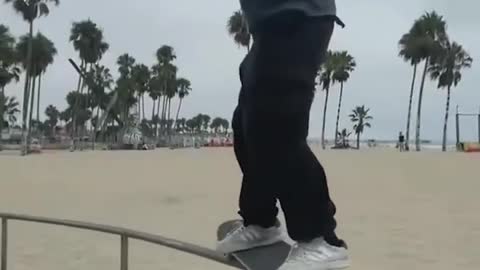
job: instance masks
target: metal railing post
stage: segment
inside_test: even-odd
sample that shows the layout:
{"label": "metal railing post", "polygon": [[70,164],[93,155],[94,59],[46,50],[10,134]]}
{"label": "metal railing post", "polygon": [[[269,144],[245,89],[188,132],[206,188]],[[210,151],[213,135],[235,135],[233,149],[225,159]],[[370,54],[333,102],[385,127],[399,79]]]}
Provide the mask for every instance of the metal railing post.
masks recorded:
{"label": "metal railing post", "polygon": [[128,237],[124,235],[121,235],[121,247],[120,266],[120,270],[128,270]]}
{"label": "metal railing post", "polygon": [[2,239],[1,240],[1,248],[0,246],[1,254],[1,263],[0,270],[7,270],[7,235],[8,231],[7,224],[7,218],[2,218],[1,221],[2,225],[1,234]]}

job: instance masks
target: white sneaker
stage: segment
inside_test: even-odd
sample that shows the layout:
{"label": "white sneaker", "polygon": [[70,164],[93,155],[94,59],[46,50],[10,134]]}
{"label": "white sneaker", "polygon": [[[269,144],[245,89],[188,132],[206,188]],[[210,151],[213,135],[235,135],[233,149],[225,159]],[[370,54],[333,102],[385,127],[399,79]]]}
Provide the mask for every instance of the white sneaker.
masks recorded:
{"label": "white sneaker", "polygon": [[275,227],[265,228],[254,225],[245,226],[241,225],[241,226],[231,232],[222,240],[217,243],[217,251],[221,252],[226,254],[238,251],[245,250],[257,247],[270,245],[284,240],[285,235],[279,227],[273,226]]}
{"label": "white sneaker", "polygon": [[288,257],[281,267],[277,270],[330,270],[347,268],[350,265],[348,256],[347,249],[342,247],[336,247],[329,244],[322,238],[318,238],[308,243],[298,243],[293,246]]}

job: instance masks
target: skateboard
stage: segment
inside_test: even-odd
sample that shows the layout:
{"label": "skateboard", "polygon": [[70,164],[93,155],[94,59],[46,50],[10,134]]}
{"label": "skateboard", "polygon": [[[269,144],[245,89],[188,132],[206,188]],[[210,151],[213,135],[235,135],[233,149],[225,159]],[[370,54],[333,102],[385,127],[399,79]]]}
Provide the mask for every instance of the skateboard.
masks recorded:
{"label": "skateboard", "polygon": [[[283,241],[270,245],[251,249],[232,253],[227,255],[230,259],[238,261],[246,270],[274,270],[278,269],[287,257],[291,249],[291,245]],[[241,226],[241,220],[230,220],[222,223],[217,230],[217,240],[221,240],[230,232]]]}

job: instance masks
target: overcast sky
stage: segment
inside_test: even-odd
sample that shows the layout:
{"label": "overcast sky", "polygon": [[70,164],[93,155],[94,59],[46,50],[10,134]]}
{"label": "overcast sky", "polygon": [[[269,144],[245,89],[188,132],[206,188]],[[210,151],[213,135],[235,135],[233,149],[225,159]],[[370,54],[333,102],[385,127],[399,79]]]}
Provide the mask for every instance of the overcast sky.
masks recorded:
{"label": "overcast sky", "polygon": [[[41,105],[43,110],[50,103],[61,109],[65,109],[65,94],[76,88],[77,74],[67,61],[71,57],[77,60],[77,55],[68,39],[72,23],[89,18],[102,28],[110,48],[101,62],[116,72],[115,60],[118,56],[128,52],[138,61],[152,66],[156,49],[165,44],[173,46],[178,57],[176,63],[179,68],[179,75],[188,78],[192,83],[193,92],[184,102],[183,116],[190,117],[198,113],[205,113],[230,119],[236,103],[239,87],[238,66],[246,51],[236,46],[226,32],[226,20],[239,6],[238,0],[206,0],[202,1],[188,0],[140,0],[136,1],[114,0],[92,0],[72,1],[62,0],[60,6],[51,8],[51,15],[36,21],[35,31],[40,31],[54,42],[58,50],[55,62],[48,70],[44,78]],[[474,0],[406,0],[402,1],[380,0],[341,0],[337,2],[338,14],[347,25],[346,29],[336,28],[330,48],[334,50],[347,50],[355,57],[358,66],[345,87],[341,127],[352,128],[347,116],[355,105],[367,105],[374,117],[372,129],[367,131],[365,136],[371,138],[393,138],[405,127],[412,68],[398,57],[397,43],[402,34],[409,29],[413,21],[426,11],[435,10],[446,18],[448,25],[448,33],[452,39],[462,44],[474,59],[473,68],[464,72],[462,81],[452,94],[452,114],[457,103],[463,111],[476,112],[480,111],[480,79],[479,75],[480,67],[479,2]],[[437,140],[441,139],[446,95],[445,91],[436,89],[436,84],[427,82],[424,97],[422,138]],[[0,1],[0,23],[8,25],[16,38],[28,31],[28,25],[7,5]],[[310,136],[317,137],[321,132],[323,101],[323,92],[318,92],[311,116]],[[338,90],[334,88],[330,99],[327,122],[327,137],[333,136],[338,98]],[[476,119],[463,121],[462,131],[468,139],[476,139]],[[7,85],[7,93],[21,96],[23,83]],[[454,115],[451,114],[449,139],[454,139]],[[146,112],[151,112],[151,104],[149,100]],[[416,97],[413,110],[416,115]]]}

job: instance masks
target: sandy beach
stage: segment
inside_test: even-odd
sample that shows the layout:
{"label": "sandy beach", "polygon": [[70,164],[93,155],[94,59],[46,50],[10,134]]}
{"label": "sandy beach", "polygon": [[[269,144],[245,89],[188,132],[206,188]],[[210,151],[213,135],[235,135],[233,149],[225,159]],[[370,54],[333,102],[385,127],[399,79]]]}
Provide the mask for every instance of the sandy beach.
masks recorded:
{"label": "sandy beach", "polygon": [[[240,173],[231,149],[201,149],[101,152],[51,152],[26,157],[0,155],[0,211],[78,220],[122,226],[174,238],[214,248],[216,226],[226,219],[235,218],[240,181]],[[390,150],[366,151],[315,151],[327,170],[331,192],[338,208],[338,233],[349,242],[353,269],[388,270],[420,269],[427,270],[477,270],[480,264],[479,250],[480,242],[480,217],[478,213],[480,184],[478,166],[480,162],[480,155],[457,153],[424,152],[420,153],[400,153]],[[20,222],[10,222],[8,269],[23,270],[50,270],[119,269],[119,237],[87,231]],[[226,269],[227,267],[206,260],[154,245],[132,240],[130,250],[130,269]]]}

